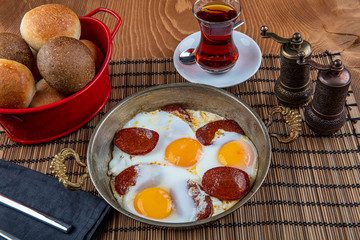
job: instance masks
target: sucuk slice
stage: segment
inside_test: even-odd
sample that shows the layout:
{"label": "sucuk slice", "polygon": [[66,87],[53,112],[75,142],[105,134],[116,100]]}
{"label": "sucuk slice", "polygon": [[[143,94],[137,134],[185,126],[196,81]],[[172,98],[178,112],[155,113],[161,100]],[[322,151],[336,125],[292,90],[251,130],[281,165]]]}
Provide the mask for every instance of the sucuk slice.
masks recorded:
{"label": "sucuk slice", "polygon": [[121,195],[125,195],[127,192],[130,186],[134,186],[136,184],[136,180],[138,173],[135,167],[138,165],[134,165],[129,167],[128,167],[115,177],[115,180],[114,187],[117,193]]}
{"label": "sucuk slice", "polygon": [[240,169],[229,167],[217,167],[210,169],[203,174],[202,182],[202,186],[204,191],[211,196],[215,197],[221,200],[237,200],[242,198],[249,192],[250,188],[250,180],[248,174]]}
{"label": "sucuk slice", "polygon": [[223,129],[225,131],[231,132],[235,132],[240,134],[244,134],[244,130],[240,127],[238,123],[233,120],[219,120],[217,121],[211,122],[206,124],[200,128],[196,130],[196,136],[199,142],[204,145],[211,145],[214,137],[216,133],[219,129]]}
{"label": "sucuk slice", "polygon": [[191,123],[192,121],[189,114],[188,113],[183,107],[177,104],[172,104],[174,105],[168,105],[163,108],[162,109],[162,110],[167,112],[172,113],[176,112],[182,116],[182,119],[186,120],[187,122]]}
{"label": "sucuk slice", "polygon": [[198,211],[196,217],[196,221],[208,218],[212,215],[213,211],[213,207],[212,202],[210,196],[206,194],[200,190],[200,186],[196,183],[192,181],[188,181],[188,187],[189,191]]}
{"label": "sucuk slice", "polygon": [[159,134],[155,131],[143,128],[126,128],[119,130],[116,134],[114,138],[114,144],[121,150],[126,153],[133,155],[144,155],[152,151],[155,147],[157,143],[159,138]]}

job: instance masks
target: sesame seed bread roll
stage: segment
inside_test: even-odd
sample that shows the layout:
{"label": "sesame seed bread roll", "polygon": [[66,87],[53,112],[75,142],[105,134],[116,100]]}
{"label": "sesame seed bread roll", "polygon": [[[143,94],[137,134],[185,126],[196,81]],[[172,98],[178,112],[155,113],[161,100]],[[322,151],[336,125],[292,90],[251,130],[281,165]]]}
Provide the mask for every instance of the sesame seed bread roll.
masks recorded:
{"label": "sesame seed bread roll", "polygon": [[4,59],[0,59],[0,108],[7,108],[11,109],[20,108],[27,108],[29,105],[35,93],[35,81],[30,70],[24,65],[15,61],[11,60]]}
{"label": "sesame seed bread roll", "polygon": [[80,38],[81,30],[80,22],[78,16],[70,9],[62,5],[56,4],[47,4],[35,8],[26,13],[22,19],[20,26],[20,31],[23,38],[28,44],[32,48],[37,51],[38,51],[45,42],[52,38],[56,36],[65,36],[72,37],[78,39]]}

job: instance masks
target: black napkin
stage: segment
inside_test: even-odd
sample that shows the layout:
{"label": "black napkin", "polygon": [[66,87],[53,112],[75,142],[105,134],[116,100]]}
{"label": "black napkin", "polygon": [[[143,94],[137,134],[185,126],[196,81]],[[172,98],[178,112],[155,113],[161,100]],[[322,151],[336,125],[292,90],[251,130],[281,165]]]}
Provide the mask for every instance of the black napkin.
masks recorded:
{"label": "black napkin", "polygon": [[0,229],[4,230],[12,235],[21,239],[54,239],[58,240],[63,239],[94,239],[110,210],[110,207],[104,200],[84,191],[69,191],[56,179],[46,175],[0,159],[0,193],[20,202],[32,208],[34,208],[63,221],[72,225],[72,228],[69,233],[64,233],[50,226],[36,220],[31,217],[5,206],[0,204]]}

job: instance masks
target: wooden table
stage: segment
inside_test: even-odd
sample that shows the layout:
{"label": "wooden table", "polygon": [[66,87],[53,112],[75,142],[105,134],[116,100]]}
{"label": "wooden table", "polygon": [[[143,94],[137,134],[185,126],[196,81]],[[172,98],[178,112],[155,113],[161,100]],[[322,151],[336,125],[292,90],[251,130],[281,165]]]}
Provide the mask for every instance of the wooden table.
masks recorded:
{"label": "wooden table", "polygon": [[[121,231],[125,217],[118,212],[108,224],[103,234],[104,239],[146,239],[156,239],[160,236],[165,239],[178,239],[183,236],[190,240],[200,236],[204,239],[239,239],[253,238],[263,239],[265,235],[280,239],[282,235],[300,238],[304,236],[313,239],[321,239],[334,236],[348,238],[359,233],[359,170],[359,113],[349,114],[346,126],[336,137],[321,139],[315,135],[304,125],[304,132],[298,141],[289,145],[280,145],[274,141],[274,147],[271,170],[264,185],[249,203],[226,221],[220,220],[220,224],[235,222],[240,225],[230,231],[224,231],[215,227],[208,231],[200,229],[196,232],[174,231],[164,232],[155,230],[132,232],[134,221],[125,223],[126,231]],[[269,39],[261,39],[260,34],[260,27],[265,24],[269,26],[269,30],[287,38],[298,32],[312,44],[315,53],[327,51],[341,53],[341,57],[345,65],[353,74],[352,86],[357,102],[360,103],[360,83],[357,81],[360,75],[360,25],[360,0],[264,0],[260,1],[240,0],[243,8],[241,18],[246,23],[238,29],[252,38],[259,44],[263,54],[279,54],[280,45]],[[191,11],[194,0],[112,0],[74,1],[34,0],[22,1],[0,0],[0,32],[11,32],[19,35],[19,26],[23,15],[31,9],[44,3],[59,2],[73,9],[80,17],[99,7],[104,7],[115,11],[122,17],[123,23],[114,39],[114,45],[112,59],[156,58],[171,57],[178,43],[188,35],[200,29]],[[89,128],[80,129],[78,133],[48,145],[24,145],[11,142],[4,134],[0,136],[1,143],[0,154],[2,158],[41,172],[50,174],[49,166],[51,158],[64,146],[75,148],[85,159],[87,143],[91,132],[101,117],[93,119]],[[111,69],[114,75],[122,76],[128,73],[125,69],[131,69],[132,73],[138,71],[129,62],[122,61],[126,63],[113,64]],[[120,88],[123,78],[118,77],[117,93],[109,103],[114,104],[128,94],[138,89],[135,84],[128,90]],[[113,29],[116,21],[110,14],[99,13],[95,16]],[[245,94],[235,89],[240,96],[256,103],[260,102],[258,95]],[[263,84],[266,93],[265,97],[271,105],[271,87],[271,82]],[[258,85],[251,81],[247,81],[248,90],[259,91]],[[138,84],[145,79],[134,75],[126,76]],[[257,109],[263,117],[267,117],[267,105]],[[78,177],[83,170],[73,167],[72,178]],[[278,58],[274,59],[264,58],[263,63],[278,62]],[[355,105],[352,95],[347,110]],[[88,179],[87,190],[95,190]],[[257,72],[260,78],[264,79],[265,73]],[[174,83],[176,76],[173,74],[169,77]],[[148,84],[158,83],[154,77]],[[270,80],[275,80],[275,74],[270,72],[271,76]],[[246,226],[247,230],[241,231],[241,226]],[[160,63],[154,61],[155,69]],[[138,69],[146,68],[143,63]],[[173,73],[173,66],[167,66]],[[278,128],[282,122],[278,120]],[[265,232],[257,231],[265,228]],[[257,208],[250,209],[253,205]]]}
{"label": "wooden table", "polygon": [[[353,76],[352,88],[355,92],[356,100],[360,103],[360,83],[358,79],[360,75],[360,5],[359,0],[349,0],[345,1],[335,0],[265,0],[259,1],[241,0],[242,9],[241,18],[246,23],[238,30],[248,35],[256,41],[264,54],[279,54],[279,44],[269,39],[261,39],[259,27],[265,24],[269,26],[269,30],[287,38],[292,36],[293,32],[300,32],[303,38],[311,43],[315,52],[322,52],[326,50],[333,52],[340,52],[344,64],[351,72]],[[134,0],[130,1],[122,0],[100,0],[92,1],[80,0],[76,1],[66,0],[60,2],[73,10],[81,17],[98,7],[104,7],[115,11],[122,17],[123,23],[115,38],[112,59],[127,58],[144,58],[171,57],[178,43],[189,34],[199,30],[198,24],[192,13],[192,6],[195,0]],[[43,0],[17,1],[0,0],[0,32],[11,32],[19,35],[19,26],[23,15],[31,9],[42,4],[59,2],[54,0],[47,1]],[[115,24],[115,20],[111,15],[104,13],[99,13],[95,16],[107,24],[111,30]]]}

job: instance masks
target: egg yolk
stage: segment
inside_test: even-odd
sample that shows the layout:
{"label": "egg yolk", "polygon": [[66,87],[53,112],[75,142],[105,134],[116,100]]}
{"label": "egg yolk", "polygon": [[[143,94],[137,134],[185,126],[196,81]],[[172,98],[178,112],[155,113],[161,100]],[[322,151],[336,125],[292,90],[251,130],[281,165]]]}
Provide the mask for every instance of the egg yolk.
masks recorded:
{"label": "egg yolk", "polygon": [[221,164],[225,166],[234,167],[241,169],[246,169],[252,166],[255,157],[254,154],[253,150],[250,144],[246,142],[241,140],[236,140],[238,141],[232,141],[223,145],[220,149],[218,153],[218,159]]}
{"label": "egg yolk", "polygon": [[134,206],[136,211],[140,214],[147,217],[157,219],[161,219],[165,218],[171,214],[172,208],[171,206],[172,202],[170,196],[167,191],[161,188],[154,187],[152,188],[148,188],[144,190],[137,194],[134,201]]}
{"label": "egg yolk", "polygon": [[196,140],[191,138],[182,138],[174,141],[168,145],[165,151],[165,160],[177,166],[185,167],[189,167],[192,166],[197,163],[201,156],[202,156],[202,152],[203,152],[201,144]]}

